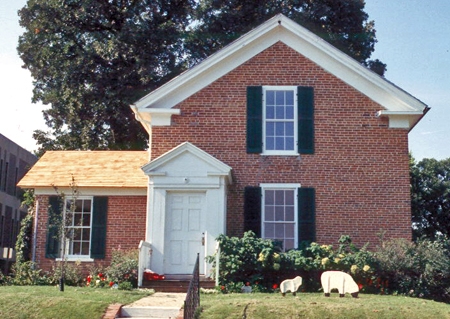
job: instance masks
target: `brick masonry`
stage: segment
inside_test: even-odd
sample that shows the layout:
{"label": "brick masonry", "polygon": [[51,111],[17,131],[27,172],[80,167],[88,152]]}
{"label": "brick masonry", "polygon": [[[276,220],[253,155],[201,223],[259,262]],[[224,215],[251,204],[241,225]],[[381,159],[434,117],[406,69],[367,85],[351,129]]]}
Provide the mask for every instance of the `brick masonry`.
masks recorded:
{"label": "brick masonry", "polygon": [[[125,250],[132,249],[137,249],[139,242],[145,238],[146,204],[147,199],[146,196],[108,196],[108,203],[107,226],[106,250],[105,259],[95,260],[95,264],[99,266],[109,266],[111,259],[113,250],[121,249]],[[45,258],[46,236],[48,215],[47,211],[48,207],[48,196],[38,195],[36,197],[39,202],[38,225],[36,248],[36,261],[43,270],[51,270],[55,263],[54,259]],[[85,273],[87,273],[92,263],[81,262],[81,266]]]}
{"label": "brick masonry", "polygon": [[[376,244],[379,239],[378,234],[381,230],[386,231],[385,237],[411,238],[409,180],[408,131],[404,129],[389,129],[387,119],[374,116],[382,107],[364,95],[287,46],[279,42],[177,105],[182,115],[173,116],[171,127],[154,127],[152,157],[156,157],[187,140],[232,167],[234,181],[228,193],[228,212],[227,235],[241,235],[243,231],[243,190],[245,186],[256,186],[260,183],[299,183],[305,187],[314,187],[316,191],[316,215],[317,241],[321,243],[336,243],[341,234],[349,234],[356,244]],[[274,85],[313,86],[315,91],[315,153],[311,155],[291,156],[264,156],[246,153],[246,87],[254,85]]]}
{"label": "brick masonry", "polygon": [[[409,176],[408,131],[404,129],[389,129],[387,119],[374,116],[382,107],[367,97],[282,43],[277,43],[177,105],[182,115],[173,116],[171,127],[153,127],[152,159],[186,141],[190,142],[232,167],[233,183],[229,188],[227,207],[227,235],[240,236],[243,232],[243,192],[245,186],[256,186],[262,183],[299,183],[304,187],[314,187],[316,191],[316,226],[317,242],[325,244],[335,244],[342,234],[350,235],[356,245],[378,244],[380,231],[385,231],[385,238],[411,238],[411,224]],[[310,155],[292,156],[264,156],[246,153],[246,87],[256,85],[313,86],[315,91],[315,153]],[[105,266],[110,263],[112,249],[136,248],[140,240],[145,238],[146,196],[111,196],[109,200],[107,244],[106,259],[94,261]],[[42,269],[50,269],[54,261],[45,258],[45,236],[48,200],[47,196],[37,196],[40,203],[36,260]]]}

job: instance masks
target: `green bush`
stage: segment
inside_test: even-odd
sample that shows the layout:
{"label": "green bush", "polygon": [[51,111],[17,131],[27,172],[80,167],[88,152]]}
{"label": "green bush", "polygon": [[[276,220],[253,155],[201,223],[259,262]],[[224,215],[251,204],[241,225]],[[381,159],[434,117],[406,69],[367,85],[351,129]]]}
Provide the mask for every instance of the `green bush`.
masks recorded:
{"label": "green bush", "polygon": [[[298,275],[303,278],[302,291],[320,291],[320,276],[323,271],[330,270],[341,270],[352,274],[362,288],[375,277],[376,262],[371,253],[367,251],[365,247],[359,249],[351,243],[351,239],[347,236],[341,236],[338,249],[334,250],[332,245],[320,245],[316,243],[305,245],[302,249],[289,251],[284,253],[279,251],[279,245],[272,241],[254,237],[254,232],[246,232],[242,238],[222,236],[217,237],[220,247],[219,272],[219,290],[223,292],[240,292],[243,285],[247,283],[252,286],[252,291],[264,292],[277,291],[279,283],[285,279],[292,278]],[[216,256],[207,256],[207,260],[215,266]]]}
{"label": "green bush", "polygon": [[70,286],[81,286],[83,282],[82,272],[80,268],[78,263],[72,263],[61,261],[56,261],[52,266],[52,271],[48,275],[50,284],[58,284],[63,272],[64,272],[64,284]]}
{"label": "green bush", "polygon": [[[277,291],[278,285],[282,280],[300,275],[303,280],[301,291],[315,292],[321,290],[320,277],[321,273],[328,270],[339,270],[350,274],[360,287],[360,291],[368,293],[397,294],[432,299],[438,301],[450,302],[450,242],[445,238],[441,238],[435,241],[424,239],[415,243],[403,239],[381,240],[381,245],[374,251],[367,250],[367,245],[361,248],[356,247],[349,236],[342,235],[335,250],[332,245],[320,245],[314,242],[297,250],[293,250],[283,253],[279,252],[276,244],[271,241],[258,238],[251,232],[246,232],[242,238],[221,236],[217,239],[220,245],[219,272],[219,285],[218,290],[222,292],[240,292],[242,286],[246,284],[252,286],[252,291],[263,292],[270,292]],[[215,266],[216,256],[208,256],[207,260]]]}
{"label": "green bush", "polygon": [[41,275],[41,270],[36,268],[36,264],[30,261],[26,262],[17,262],[13,264],[12,269],[12,275],[9,279],[9,284],[21,286],[30,285],[44,285],[49,283],[45,280],[43,280],[47,278]]}
{"label": "green bush", "polygon": [[125,250],[114,250],[112,253],[112,257],[111,264],[107,267],[105,271],[108,281],[112,282],[119,285],[124,282],[128,282],[131,283],[132,287],[137,288],[138,274],[138,250],[136,249],[124,251]]}
{"label": "green bush", "polygon": [[402,239],[395,239],[388,241],[384,241],[376,251],[375,255],[379,263],[379,276],[385,284],[386,288],[386,292],[390,293],[420,297],[441,301],[450,302],[450,266],[449,243],[444,237],[434,241],[423,239],[415,243]]}

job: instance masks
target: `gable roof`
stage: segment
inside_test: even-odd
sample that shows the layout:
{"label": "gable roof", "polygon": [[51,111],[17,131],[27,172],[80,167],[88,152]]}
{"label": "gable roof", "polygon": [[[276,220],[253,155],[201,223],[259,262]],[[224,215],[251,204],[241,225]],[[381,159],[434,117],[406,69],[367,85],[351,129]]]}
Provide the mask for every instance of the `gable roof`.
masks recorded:
{"label": "gable roof", "polygon": [[146,188],[148,182],[147,178],[140,168],[148,162],[148,151],[47,151],[20,181],[17,186],[24,188],[55,187],[68,187],[74,177],[77,187],[140,188]]}
{"label": "gable roof", "polygon": [[149,133],[151,125],[169,125],[171,114],[179,114],[179,110],[171,108],[179,103],[279,41],[284,43],[321,67],[364,94],[383,107],[377,115],[384,116],[409,116],[409,128],[413,127],[429,108],[425,104],[377,74],[368,69],[321,38],[282,14],[278,14],[209,57],[202,62],[140,99],[131,106],[137,118]]}

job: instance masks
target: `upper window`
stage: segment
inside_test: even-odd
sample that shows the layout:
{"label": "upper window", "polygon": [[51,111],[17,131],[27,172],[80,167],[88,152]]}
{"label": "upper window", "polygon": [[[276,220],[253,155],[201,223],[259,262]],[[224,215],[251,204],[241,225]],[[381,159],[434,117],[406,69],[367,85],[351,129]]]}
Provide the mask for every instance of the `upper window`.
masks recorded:
{"label": "upper window", "polygon": [[252,86],[247,88],[247,153],[257,153],[265,155],[283,155],[314,154],[314,93],[312,87],[274,86]]}
{"label": "upper window", "polygon": [[264,98],[263,105],[263,116],[264,120],[263,131],[264,138],[263,147],[263,153],[268,154],[296,154],[297,138],[297,108],[296,110],[297,100],[296,87],[263,87],[263,94]]}

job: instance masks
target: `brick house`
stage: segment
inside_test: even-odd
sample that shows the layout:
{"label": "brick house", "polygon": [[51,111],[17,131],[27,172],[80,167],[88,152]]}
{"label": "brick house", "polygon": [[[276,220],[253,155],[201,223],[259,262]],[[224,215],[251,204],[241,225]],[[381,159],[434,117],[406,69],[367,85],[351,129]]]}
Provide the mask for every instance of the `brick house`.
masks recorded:
{"label": "brick house", "polygon": [[[284,250],[295,248],[303,241],[316,241],[320,243],[336,243],[341,234],[349,234],[356,244],[377,243],[379,231],[384,231],[386,237],[411,238],[411,223],[409,177],[408,133],[429,109],[425,104],[366,68],[304,28],[282,15],[277,15],[186,72],[141,99],[131,106],[138,120],[149,133],[149,152],[48,152],[18,185],[35,189],[39,203],[36,251],[41,267],[59,258],[56,238],[52,244],[47,229],[47,212],[54,194],[53,185],[67,189],[71,174],[75,177],[80,193],[86,201],[86,214],[92,214],[92,222],[87,227],[86,238],[74,243],[71,258],[108,263],[112,249],[119,247],[137,247],[141,239],[151,255],[143,266],[164,274],[190,274],[197,252],[202,258],[215,252],[215,238],[222,233],[232,236],[241,236],[245,230],[252,230],[259,236],[277,240]],[[203,261],[200,266],[201,273],[208,274],[210,266]]]}

